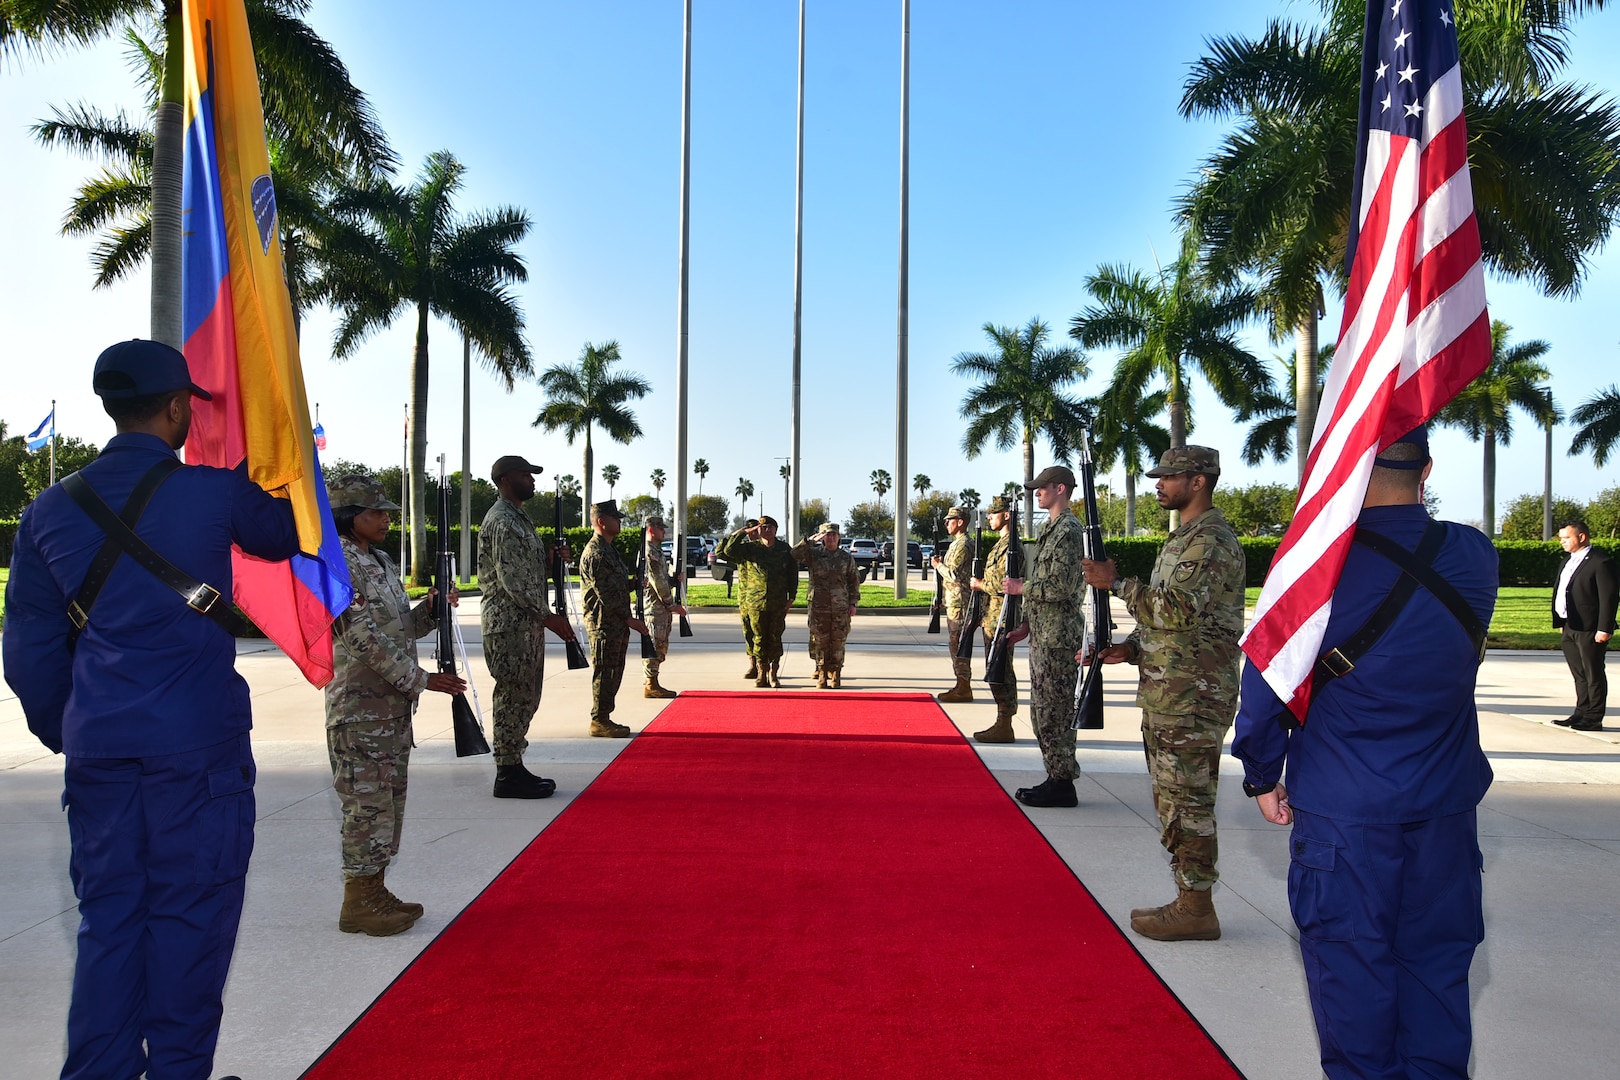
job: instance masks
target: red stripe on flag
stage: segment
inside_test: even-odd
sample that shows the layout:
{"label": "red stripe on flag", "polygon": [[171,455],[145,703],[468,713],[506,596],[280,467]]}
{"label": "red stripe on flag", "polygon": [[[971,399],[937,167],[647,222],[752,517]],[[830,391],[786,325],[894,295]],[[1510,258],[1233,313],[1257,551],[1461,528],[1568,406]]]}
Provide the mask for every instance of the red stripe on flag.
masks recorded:
{"label": "red stripe on flag", "polygon": [[1447,181],[1460,172],[1465,172],[1467,167],[1467,131],[1464,118],[1460,115],[1423,146],[1420,159],[1419,199],[1425,205]]}
{"label": "red stripe on flag", "polygon": [[1414,321],[1431,304],[1453,288],[1482,260],[1482,248],[1477,229],[1457,229],[1435,246],[1414,268],[1411,279],[1410,321]]}

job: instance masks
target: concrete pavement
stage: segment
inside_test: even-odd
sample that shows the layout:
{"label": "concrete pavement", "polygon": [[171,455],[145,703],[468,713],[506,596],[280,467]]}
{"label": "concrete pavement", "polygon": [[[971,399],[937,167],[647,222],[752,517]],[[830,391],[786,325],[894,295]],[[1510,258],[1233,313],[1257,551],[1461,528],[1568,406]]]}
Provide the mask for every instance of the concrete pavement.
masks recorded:
{"label": "concrete pavement", "polygon": [[[455,759],[446,702],[430,699],[419,714],[404,849],[389,879],[396,892],[426,905],[427,915],[410,932],[385,940],[338,933],[337,807],[326,763],[321,698],[277,651],[262,643],[242,643],[238,664],[253,689],[260,821],[240,939],[229,982],[216,1073],[265,1080],[296,1077],[627,743],[586,738],[590,671],[567,672],[559,647],[550,650],[544,702],[531,734],[530,765],[559,781],[557,796],[540,802],[493,800],[489,758]],[[1620,1054],[1620,1030],[1611,1013],[1620,948],[1614,900],[1620,896],[1620,727],[1588,735],[1550,726],[1568,710],[1572,687],[1557,653],[1492,653],[1483,668],[1479,692],[1483,737],[1498,778],[1481,809],[1487,933],[1471,977],[1476,1029],[1476,1078],[1611,1077]],[[1220,801],[1223,879],[1215,895],[1225,934],[1219,942],[1165,944],[1126,934],[1251,1080],[1317,1077],[1316,1046],[1285,892],[1287,831],[1265,824],[1238,786],[1239,769],[1227,758]],[[55,1076],[60,1066],[77,918],[66,872],[68,833],[59,807],[61,763],[32,740],[9,688],[0,690],[0,1074],[25,1080]],[[1079,810],[1027,810],[1030,819],[1122,928],[1131,907],[1166,901],[1174,892],[1157,834],[1139,742],[1132,671],[1109,672],[1106,729],[1083,734]],[[951,684],[943,636],[925,635],[926,616],[871,614],[856,618],[844,685],[861,691],[939,691]],[[734,611],[696,612],[694,638],[673,641],[664,681],[675,689],[745,689],[740,628]],[[1008,793],[1041,775],[1026,715],[1018,717],[1018,744],[975,748]],[[640,731],[665,703],[643,699],[633,660],[615,717]],[[802,616],[791,617],[784,677],[790,688],[811,687]],[[945,707],[964,734],[988,725],[994,710],[980,683],[976,702]],[[461,610],[476,685],[487,694],[474,597]]]}

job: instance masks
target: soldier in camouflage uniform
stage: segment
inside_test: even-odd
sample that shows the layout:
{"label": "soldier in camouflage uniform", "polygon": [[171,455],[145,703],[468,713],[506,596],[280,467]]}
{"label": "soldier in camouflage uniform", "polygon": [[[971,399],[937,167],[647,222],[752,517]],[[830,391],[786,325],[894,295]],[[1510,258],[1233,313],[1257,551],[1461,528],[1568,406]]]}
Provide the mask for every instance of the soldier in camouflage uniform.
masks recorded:
{"label": "soldier in camouflage uniform", "polygon": [[853,557],[839,546],[839,528],[835,522],[822,523],[815,536],[803,539],[791,549],[796,560],[809,568],[808,621],[810,654],[816,662],[816,685],[820,688],[840,688],[846,641],[859,596],[859,576]]}
{"label": "soldier in camouflage uniform", "polygon": [[[1000,534],[985,559],[984,577],[970,580],[971,589],[985,594],[986,604],[981,629],[987,659],[1003,602],[1002,582],[1006,575],[1007,554],[1010,544],[1011,505],[1005,496],[994,496],[987,505],[986,521],[992,530]],[[996,705],[996,719],[991,727],[974,733],[974,740],[987,743],[1013,743],[1015,738],[1011,722],[1016,712],[1018,690],[1013,660],[1009,654],[1004,682],[989,686]]]}
{"label": "soldier in camouflage uniform", "polygon": [[1002,586],[1007,595],[1023,595],[1023,624],[1009,636],[1009,643],[1029,637],[1031,720],[1048,776],[1041,784],[1015,792],[1016,799],[1034,807],[1072,807],[1078,804],[1074,781],[1080,773],[1075,754],[1076,737],[1072,726],[1073,698],[1078,672],[1076,653],[1084,639],[1083,527],[1069,507],[1076,479],[1068,468],[1055,465],[1044,470],[1025,486],[1036,493],[1037,504],[1050,515],[1037,537],[1031,568],[1026,579],[1006,578]]}
{"label": "soldier in camouflage uniform", "polygon": [[756,687],[780,687],[779,667],[787,612],[796,597],[799,579],[798,563],[787,546],[777,541],[777,521],[766,515],[757,526],[736,531],[721,542],[716,554],[749,573],[739,573],[738,598],[747,637],[751,630]]}
{"label": "soldier in camouflage uniform", "polygon": [[940,702],[969,702],[973,700],[970,659],[958,656],[958,648],[964,628],[964,619],[972,581],[972,563],[976,556],[976,541],[968,532],[968,513],[965,507],[953,506],[946,513],[946,528],[953,540],[943,556],[935,555],[932,561],[943,587],[949,653],[956,682],[952,688],[938,695]]}
{"label": "soldier in camouflage uniform", "polygon": [[590,734],[594,737],[624,738],[630,735],[629,727],[610,720],[625,666],[630,631],[648,634],[646,623],[633,617],[631,602],[631,574],[613,544],[621,529],[623,516],[616,507],[616,499],[591,504],[590,515],[594,534],[580,556],[579,571],[582,587],[582,603],[590,644],[590,657],[593,670]]}
{"label": "soldier in camouflage uniform", "polygon": [[543,471],[520,456],[510,455],[497,459],[490,474],[501,495],[485,516],[478,535],[478,571],[481,594],[481,626],[485,661],[494,682],[492,705],[494,715],[492,748],[497,771],[493,794],[498,798],[545,798],[556,790],[552,780],[529,773],[521,761],[528,744],[526,736],[541,699],[544,671],[546,629],[567,640],[574,633],[565,615],[551,612],[547,586],[548,552],[522,505],[535,494],[534,474]]}
{"label": "soldier in camouflage uniform", "polygon": [[345,891],[338,927],[345,932],[384,937],[408,929],[423,913],[422,905],[400,901],[385,885],[385,870],[399,851],[412,742],[412,717],[419,695],[426,689],[452,694],[464,692],[467,684],[453,674],[429,673],[418,665],[416,641],[438,626],[432,615],[433,592],[413,609],[392,560],[383,549],[390,525],[389,511],[398,509],[375,480],[362,475],[346,475],[334,481],[327,492],[354,591],[352,604],[335,620],[333,640],[334,678],[324,689],[327,737],[334,789],[341,804],[340,838]]}
{"label": "soldier in camouflage uniform", "polygon": [[644,536],[646,578],[642,584],[647,608],[646,613],[657,656],[643,661],[645,679],[644,698],[665,699],[677,697],[676,692],[662,687],[659,682],[660,665],[667,658],[668,644],[674,615],[687,615],[686,608],[679,602],[662,547],[668,527],[662,518],[654,517],[646,521]]}
{"label": "soldier in camouflage uniform", "polygon": [[1127,662],[1140,665],[1138,703],[1143,710],[1142,727],[1163,845],[1168,850],[1179,898],[1166,906],[1132,910],[1132,930],[1158,940],[1214,940],[1221,934],[1210,891],[1218,877],[1215,803],[1222,742],[1235,717],[1240,679],[1240,640],[1244,611],[1245,558],[1238,537],[1211,502],[1220,467],[1218,451],[1206,447],[1188,446],[1169,450],[1147,475],[1158,479],[1158,502],[1167,509],[1182,511],[1184,524],[1168,536],[1148,583],[1119,577],[1112,560],[1085,563],[1085,580],[1120,597],[1138,626],[1125,642],[1102,652],[1107,663]]}
{"label": "soldier in camouflage uniform", "polygon": [[[755,680],[759,674],[754,626],[749,616],[739,605],[739,616],[741,620],[746,654],[751,662],[743,677],[747,680]],[[734,588],[739,591],[746,587],[755,571],[752,563],[731,567],[727,576],[727,598],[732,596]],[[758,519],[748,518],[745,522],[745,529],[755,529],[759,523]],[[724,562],[717,545],[716,550],[716,559]]]}

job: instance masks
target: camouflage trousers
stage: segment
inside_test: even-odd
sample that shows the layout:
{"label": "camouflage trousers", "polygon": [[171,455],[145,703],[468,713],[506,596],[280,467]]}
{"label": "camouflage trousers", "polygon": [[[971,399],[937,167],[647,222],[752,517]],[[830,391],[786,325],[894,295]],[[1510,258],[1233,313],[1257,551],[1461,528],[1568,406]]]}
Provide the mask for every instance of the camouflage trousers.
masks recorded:
{"label": "camouflage trousers", "polygon": [[590,716],[593,721],[608,722],[615,707],[617,694],[624,672],[629,641],[628,627],[605,632],[600,628],[590,628],[590,659],[592,667],[592,704]]}
{"label": "camouflage trousers", "polygon": [[835,608],[812,608],[808,618],[809,640],[809,655],[816,661],[818,668],[825,668],[828,672],[841,670],[845,660],[845,644],[852,621],[847,607]]}
{"label": "camouflage trousers", "polygon": [[1048,776],[1060,780],[1074,780],[1080,772],[1075,754],[1076,734],[1072,726],[1075,687],[1078,670],[1074,646],[1051,648],[1031,645],[1030,650],[1030,717]]}
{"label": "camouflage trousers", "polygon": [[484,644],[485,662],[494,683],[491,699],[494,718],[492,748],[495,764],[500,765],[519,764],[528,745],[526,735],[541,700],[545,657],[544,626],[536,621],[525,629],[485,635]]}
{"label": "camouflage trousers", "polygon": [[646,619],[657,653],[656,658],[643,659],[644,677],[649,680],[656,679],[662,662],[667,658],[668,646],[673,619],[672,611],[660,604],[654,603]]}
{"label": "camouflage trousers", "polygon": [[1196,715],[1164,715],[1144,711],[1142,727],[1144,745],[1157,813],[1161,827],[1161,843],[1170,855],[1171,867],[1178,889],[1209,890],[1219,877],[1216,867],[1218,852],[1215,810],[1222,744],[1233,717],[1221,719]]}
{"label": "camouflage trousers", "polygon": [[779,661],[782,655],[782,640],[786,624],[786,608],[745,608],[742,613],[745,641],[751,643],[749,655],[761,662],[768,663]]}
{"label": "camouflage trousers", "polygon": [[372,876],[384,870],[398,853],[405,806],[409,758],[412,747],[412,730],[409,715],[396,718],[339,724],[326,730],[334,789],[340,801],[341,864],[345,875],[351,877]]}
{"label": "camouflage trousers", "polygon": [[953,673],[956,678],[964,680],[971,680],[972,674],[970,658],[958,657],[958,651],[962,634],[965,628],[964,620],[947,618],[948,644]]}
{"label": "camouflage trousers", "polygon": [[[1016,707],[1018,695],[1018,688],[1013,657],[1009,656],[1006,668],[1006,678],[1002,684],[988,684],[993,700],[998,704],[998,716],[1002,709],[1006,709],[1008,716],[1016,715]],[[983,632],[984,653],[987,664],[994,632],[986,628]]]}

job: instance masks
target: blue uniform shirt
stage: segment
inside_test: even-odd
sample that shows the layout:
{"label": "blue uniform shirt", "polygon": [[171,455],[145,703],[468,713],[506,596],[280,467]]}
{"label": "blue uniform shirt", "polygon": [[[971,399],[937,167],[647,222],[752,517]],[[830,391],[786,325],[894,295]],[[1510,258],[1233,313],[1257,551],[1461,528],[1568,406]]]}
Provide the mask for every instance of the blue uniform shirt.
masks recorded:
{"label": "blue uniform shirt", "polygon": [[[6,680],[16,692],[33,731],[49,749],[80,757],[136,757],[179,753],[215,745],[251,729],[248,687],[234,669],[235,641],[217,622],[187,607],[181,597],[126,554],[119,559],[94,605],[74,652],[69,653],[67,604],[76,595],[105,535],[59,484],[42,493],[23,515],[17,534],[7,591],[3,647]],[[239,472],[203,466],[178,469],[157,489],[137,527],[138,535],[180,570],[232,596],[231,545],[270,561],[290,558],[299,548],[290,502],[270,496]],[[158,461],[175,454],[161,438],[143,434],[119,434],[82,474],[113,511],[119,511],[138,480]]]}
{"label": "blue uniform shirt", "polygon": [[[1439,600],[1420,586],[1390,628],[1346,676],[1331,680],[1314,695],[1305,726],[1285,733],[1277,722],[1285,707],[1252,664],[1245,666],[1232,753],[1244,763],[1247,781],[1256,786],[1279,781],[1286,766],[1289,803],[1297,809],[1355,824],[1396,824],[1467,811],[1477,806],[1493,776],[1480,744],[1474,694],[1477,666],[1473,646],[1459,622]],[[1353,544],[1336,591],[1323,647],[1339,645],[1364,623],[1388,593],[1400,572],[1392,562],[1359,544]],[[1448,523],[1446,541],[1433,564],[1488,627],[1494,608],[1498,579],[1496,554],[1488,538],[1472,527]],[[1430,519],[1421,505],[1367,507],[1358,522],[1414,551]]]}

